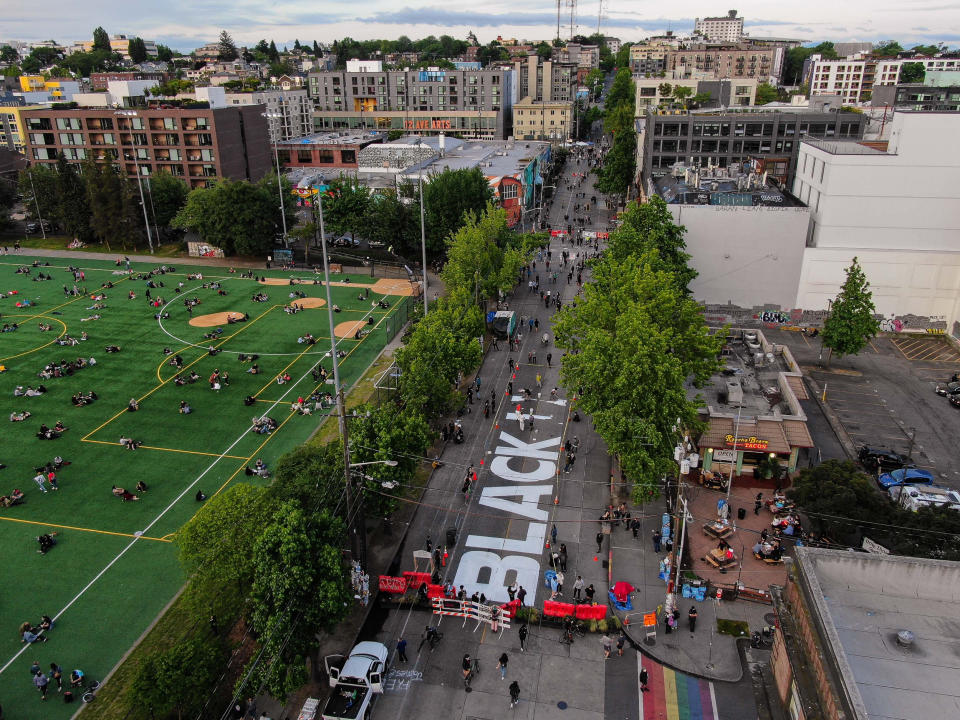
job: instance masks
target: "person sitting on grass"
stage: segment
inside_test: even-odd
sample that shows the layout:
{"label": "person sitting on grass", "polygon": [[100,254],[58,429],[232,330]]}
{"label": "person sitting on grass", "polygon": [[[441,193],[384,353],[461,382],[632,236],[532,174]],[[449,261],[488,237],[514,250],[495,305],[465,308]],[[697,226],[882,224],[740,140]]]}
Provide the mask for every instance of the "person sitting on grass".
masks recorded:
{"label": "person sitting on grass", "polygon": [[277,376],[277,384],[282,385],[287,383],[291,381],[292,379],[289,373],[284,372]]}
{"label": "person sitting on grass", "polygon": [[145,492],[149,489],[148,488],[147,484],[142,480],[141,480],[137,482],[136,488],[137,492]]}
{"label": "person sitting on grass", "polygon": [[128,403],[127,412],[135,412],[139,410],[139,403],[135,398],[131,398]]}
{"label": "person sitting on grass", "polygon": [[59,438],[60,434],[52,430],[44,424],[42,424],[39,431],[37,433],[37,438],[44,440],[50,440]]}
{"label": "person sitting on grass", "polygon": [[187,379],[187,382],[191,384],[194,383],[200,379],[200,377],[195,371],[191,371],[191,372]]}
{"label": "person sitting on grass", "polygon": [[47,642],[47,637],[39,633],[40,628],[33,628],[30,622],[24,622],[20,627],[20,633],[23,643],[31,644],[37,642]]}
{"label": "person sitting on grass", "polygon": [[135,450],[142,444],[141,441],[134,440],[134,439],[121,436],[120,441],[119,440],[121,446],[129,450]]}
{"label": "person sitting on grass", "polygon": [[196,492],[195,498],[197,502],[202,502],[206,500],[207,496],[203,493],[202,489],[198,489],[197,494]]}
{"label": "person sitting on grass", "polygon": [[53,547],[57,544],[56,536],[58,532],[50,532],[37,537],[37,540],[39,544],[39,548],[38,552],[42,555],[44,555]]}
{"label": "person sitting on grass", "polygon": [[130,501],[135,501],[139,500],[139,497],[121,487],[113,486],[111,491],[113,495],[120,498],[123,502]]}
{"label": "person sitting on grass", "polygon": [[73,669],[70,674],[70,684],[72,688],[80,687],[83,683],[85,678],[83,671],[79,669]]}
{"label": "person sitting on grass", "polygon": [[62,433],[68,430],[64,425],[62,421],[58,420],[55,424],[54,431],[58,433]]}
{"label": "person sitting on grass", "polygon": [[259,365],[255,363],[247,370],[247,373],[253,374],[255,375],[260,373]]}
{"label": "person sitting on grass", "polygon": [[188,414],[192,413],[192,408],[185,400],[181,400],[179,406],[179,414]]}
{"label": "person sitting on grass", "polygon": [[333,307],[333,312],[338,313],[342,312],[341,311],[341,309],[338,305],[334,304]]}
{"label": "person sitting on grass", "polygon": [[31,413],[28,411],[23,411],[19,412],[12,412],[10,415],[10,422],[21,422],[25,420],[31,416]]}
{"label": "person sitting on grass", "polygon": [[108,345],[106,346],[105,347],[105,352],[110,353],[115,353],[120,352],[121,349],[120,346],[114,345]]}

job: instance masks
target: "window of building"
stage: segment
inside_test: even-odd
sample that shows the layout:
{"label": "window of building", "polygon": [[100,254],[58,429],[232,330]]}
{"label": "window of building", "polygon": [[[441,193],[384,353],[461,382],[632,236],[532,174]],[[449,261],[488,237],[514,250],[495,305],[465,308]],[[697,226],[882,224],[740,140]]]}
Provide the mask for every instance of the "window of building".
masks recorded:
{"label": "window of building", "polygon": [[501,199],[504,200],[516,199],[518,196],[518,185],[513,183],[501,185],[500,191]]}
{"label": "window of building", "polygon": [[345,164],[353,164],[357,162],[356,151],[352,149],[345,149],[341,151],[341,162]]}

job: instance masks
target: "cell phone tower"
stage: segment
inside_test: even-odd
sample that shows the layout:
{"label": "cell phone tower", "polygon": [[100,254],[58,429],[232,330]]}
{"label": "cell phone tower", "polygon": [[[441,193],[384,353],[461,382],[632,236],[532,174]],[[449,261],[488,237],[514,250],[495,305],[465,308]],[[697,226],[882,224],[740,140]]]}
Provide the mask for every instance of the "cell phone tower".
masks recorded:
{"label": "cell phone tower", "polygon": [[599,0],[598,5],[598,15],[597,34],[600,35],[601,33],[601,25],[604,12],[606,1],[604,0]]}
{"label": "cell phone tower", "polygon": [[570,40],[572,40],[576,33],[576,8],[577,0],[566,0],[570,15]]}

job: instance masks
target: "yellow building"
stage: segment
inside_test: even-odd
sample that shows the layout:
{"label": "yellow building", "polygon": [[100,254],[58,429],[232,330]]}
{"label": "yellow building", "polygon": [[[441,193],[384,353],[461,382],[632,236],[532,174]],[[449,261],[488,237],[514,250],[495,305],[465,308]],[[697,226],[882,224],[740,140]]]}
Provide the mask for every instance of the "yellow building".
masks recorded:
{"label": "yellow building", "polygon": [[28,106],[0,106],[0,143],[7,144],[9,148],[23,154],[24,150],[24,140],[25,128],[22,118],[21,113],[28,110],[43,109],[41,105],[32,105]]}
{"label": "yellow building", "polygon": [[29,92],[44,91],[46,79],[41,75],[22,75],[19,77],[20,87],[22,92]]}
{"label": "yellow building", "polygon": [[513,105],[513,136],[519,140],[543,140],[564,142],[571,138],[573,130],[573,104],[568,102],[539,101],[526,97]]}

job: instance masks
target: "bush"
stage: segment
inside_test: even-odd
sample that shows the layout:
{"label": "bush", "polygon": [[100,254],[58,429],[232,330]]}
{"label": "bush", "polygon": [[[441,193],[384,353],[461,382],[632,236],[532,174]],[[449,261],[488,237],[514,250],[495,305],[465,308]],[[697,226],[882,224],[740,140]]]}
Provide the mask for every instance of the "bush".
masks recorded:
{"label": "bush", "polygon": [[596,620],[597,631],[604,634],[608,632],[609,626],[607,619],[602,619],[597,621]]}
{"label": "bush", "polygon": [[528,623],[536,623],[540,621],[540,613],[536,608],[530,607],[522,607],[517,610],[516,617],[517,621]]}
{"label": "bush", "polygon": [[741,621],[725,619],[717,619],[717,633],[729,635],[736,637],[745,637],[749,635],[749,627],[748,623]]}

